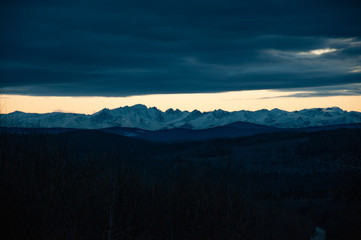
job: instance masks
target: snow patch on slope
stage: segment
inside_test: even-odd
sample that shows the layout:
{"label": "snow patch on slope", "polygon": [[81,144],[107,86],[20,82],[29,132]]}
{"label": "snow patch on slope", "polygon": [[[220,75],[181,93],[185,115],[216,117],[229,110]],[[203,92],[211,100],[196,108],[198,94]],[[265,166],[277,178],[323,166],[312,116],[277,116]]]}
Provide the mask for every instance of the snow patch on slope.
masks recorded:
{"label": "snow patch on slope", "polygon": [[98,112],[91,115],[58,112],[43,114],[16,112],[1,116],[6,116],[2,125],[10,127],[29,127],[34,128],[38,127],[49,128],[70,128],[97,129],[115,127],[123,127],[136,128],[148,130],[154,130],[180,128],[199,129],[205,129],[229,124],[237,122],[246,122],[263,125],[282,128],[294,128],[320,126],[340,124],[361,123],[361,113],[344,111],[338,107],[306,109],[299,111],[288,112],[279,109],[251,111],[239,111],[229,112],[221,110],[217,110],[209,112],[201,112],[197,110],[191,112],[169,109],[164,112],[154,107],[149,108],[143,105],[138,104],[130,107],[122,107],[111,110],[106,108]]}

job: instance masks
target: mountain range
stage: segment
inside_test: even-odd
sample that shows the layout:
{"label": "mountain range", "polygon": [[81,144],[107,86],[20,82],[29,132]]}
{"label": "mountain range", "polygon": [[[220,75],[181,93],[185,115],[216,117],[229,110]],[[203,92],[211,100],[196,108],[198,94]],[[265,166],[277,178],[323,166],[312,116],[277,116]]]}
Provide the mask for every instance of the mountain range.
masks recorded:
{"label": "mountain range", "polygon": [[45,128],[65,128],[88,129],[121,128],[134,128],[151,131],[182,128],[187,129],[199,130],[219,127],[239,122],[249,123],[271,127],[282,128],[300,128],[359,123],[361,122],[361,113],[353,111],[348,112],[337,107],[327,108],[315,108],[289,112],[278,109],[268,110],[249,111],[243,110],[230,112],[221,110],[217,110],[208,112],[202,112],[195,110],[190,112],[170,109],[164,112],[154,107],[149,108],[143,105],[138,104],[130,107],[122,107],[111,110],[106,108],[100,111],[90,115],[82,114],[56,112],[43,114],[27,113],[17,111],[9,114],[2,114],[1,126],[6,127]]}

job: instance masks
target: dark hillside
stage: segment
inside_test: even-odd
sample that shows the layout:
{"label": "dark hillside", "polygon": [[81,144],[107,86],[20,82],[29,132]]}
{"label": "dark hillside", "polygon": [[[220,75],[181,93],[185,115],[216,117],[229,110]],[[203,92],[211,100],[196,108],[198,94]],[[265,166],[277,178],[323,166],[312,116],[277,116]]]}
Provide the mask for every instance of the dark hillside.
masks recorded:
{"label": "dark hillside", "polygon": [[328,239],[359,239],[361,220],[361,129],[340,129],[330,131],[310,132],[290,132],[270,133],[231,139],[222,139],[177,143],[154,143],[95,130],[76,130],[53,134],[2,134],[0,140],[0,218],[4,224],[0,228],[0,235],[7,239],[278,239],[310,239],[317,227],[324,229]]}

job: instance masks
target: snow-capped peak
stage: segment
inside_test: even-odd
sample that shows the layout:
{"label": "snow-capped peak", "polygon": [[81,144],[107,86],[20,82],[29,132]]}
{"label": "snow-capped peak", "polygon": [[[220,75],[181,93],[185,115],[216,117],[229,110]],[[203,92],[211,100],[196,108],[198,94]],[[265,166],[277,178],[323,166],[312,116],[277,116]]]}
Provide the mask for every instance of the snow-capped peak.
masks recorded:
{"label": "snow-capped peak", "polygon": [[298,111],[289,112],[275,108],[271,110],[262,109],[254,112],[246,110],[230,112],[219,109],[211,112],[202,112],[195,110],[191,112],[169,109],[164,112],[154,107],[149,108],[144,105],[138,104],[133,106],[120,107],[112,110],[105,108],[91,115],[67,113],[58,113],[38,114],[24,113],[19,111],[8,114],[5,119],[11,119],[11,121],[3,121],[2,126],[19,127],[57,127],[94,129],[112,127],[129,127],[150,130],[168,129],[181,127],[185,127],[195,129],[203,129],[230,124],[240,121],[276,127],[291,128],[353,123],[361,123],[361,113],[344,111],[338,107],[324,108],[305,109]]}

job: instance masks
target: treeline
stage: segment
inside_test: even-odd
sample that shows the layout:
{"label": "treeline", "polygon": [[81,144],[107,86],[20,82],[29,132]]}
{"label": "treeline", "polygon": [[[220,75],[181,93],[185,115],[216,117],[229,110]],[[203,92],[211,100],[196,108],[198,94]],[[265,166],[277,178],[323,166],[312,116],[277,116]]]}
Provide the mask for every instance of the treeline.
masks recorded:
{"label": "treeline", "polygon": [[[153,144],[94,131],[82,131],[55,135],[2,135],[0,141],[0,215],[1,219],[0,234],[5,239],[220,239],[310,239],[317,225],[326,229],[328,239],[340,239],[345,236],[349,239],[357,239],[361,232],[357,224],[361,223],[359,198],[360,177],[357,171],[316,175],[260,173],[245,172],[236,167],[237,160],[229,154],[230,149],[224,154],[218,154],[217,148],[209,149],[208,143],[171,145]],[[216,152],[217,154],[204,157],[194,157],[200,148],[204,152]]]}

